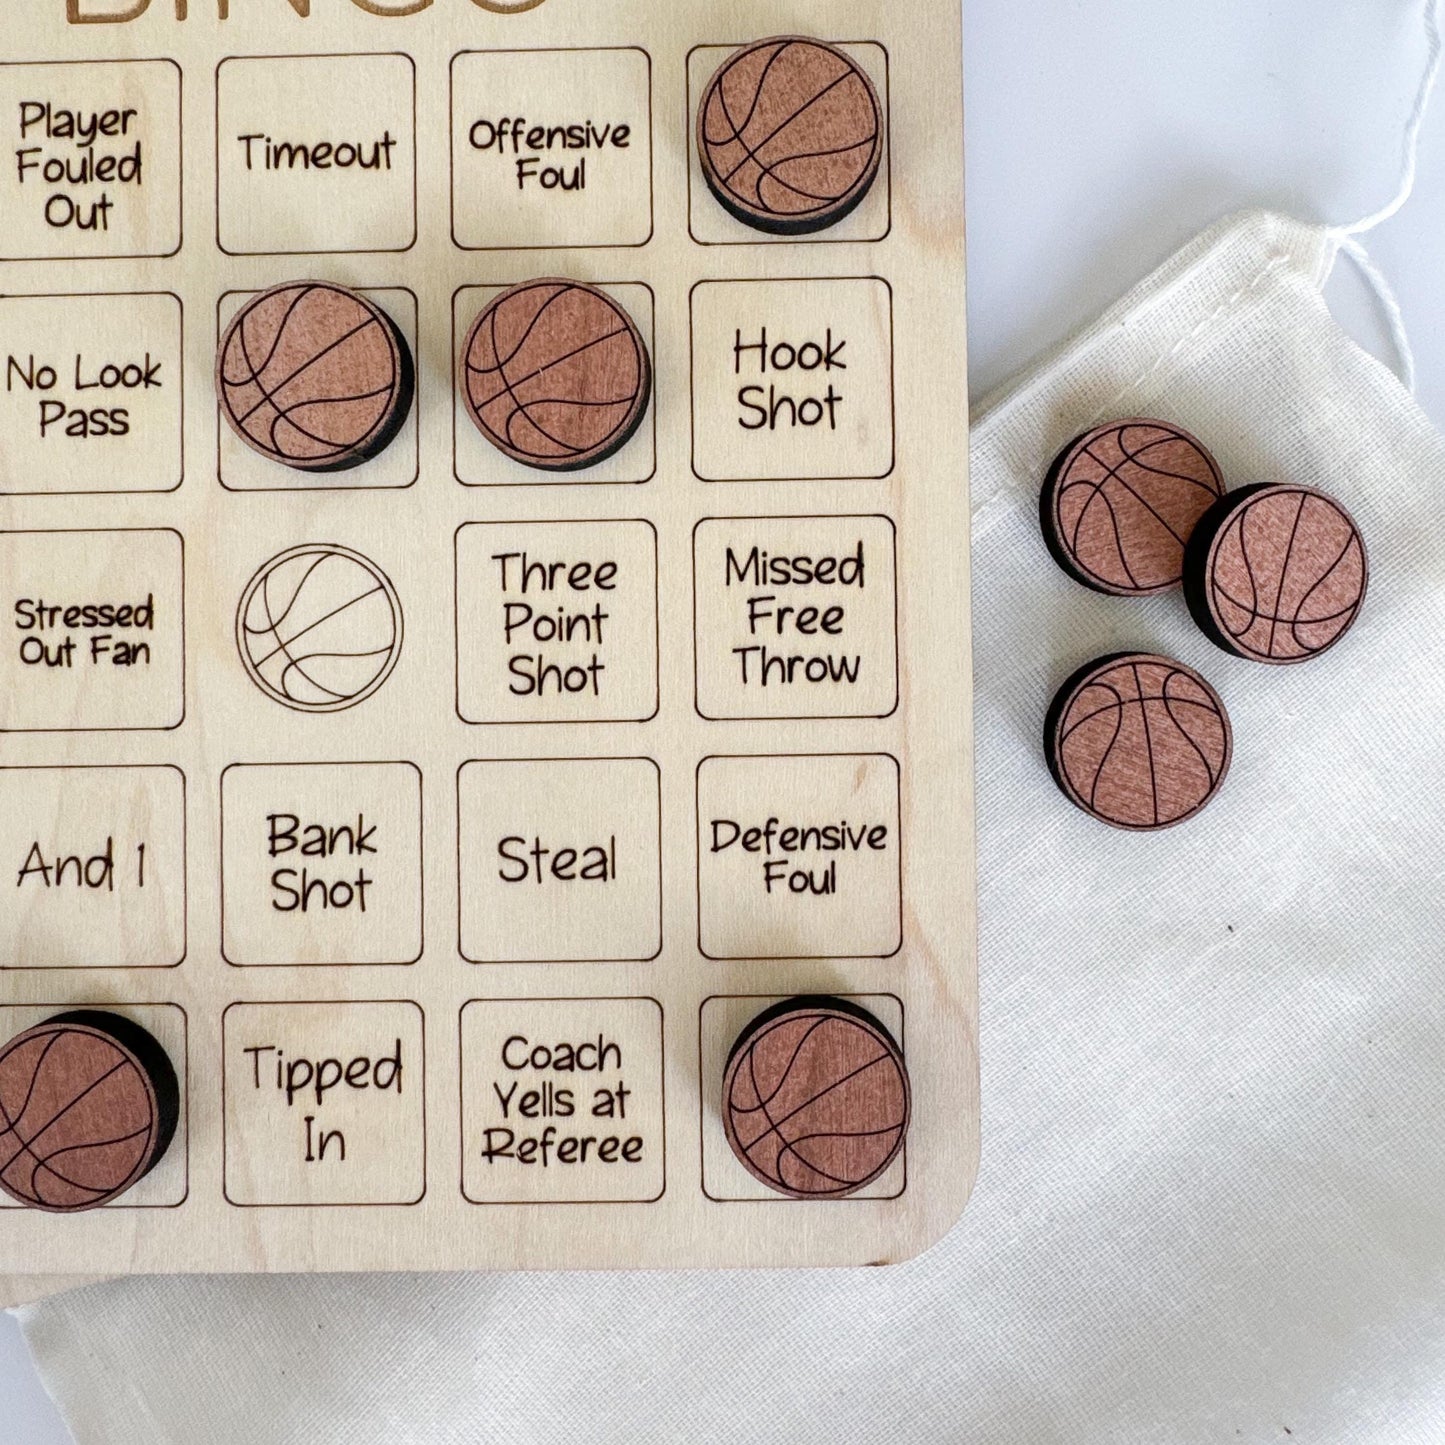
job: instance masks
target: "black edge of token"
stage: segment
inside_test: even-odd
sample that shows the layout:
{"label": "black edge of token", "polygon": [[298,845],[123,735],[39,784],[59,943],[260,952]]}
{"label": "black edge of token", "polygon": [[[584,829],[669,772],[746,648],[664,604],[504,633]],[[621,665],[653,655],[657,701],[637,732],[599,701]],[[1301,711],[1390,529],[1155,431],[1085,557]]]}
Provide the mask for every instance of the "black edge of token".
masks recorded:
{"label": "black edge of token", "polygon": [[1101,655],[1082,665],[1069,675],[1056,691],[1046,711],[1043,731],[1044,753],[1049,772],[1061,792],[1076,806],[1081,806],[1064,779],[1057,758],[1057,732],[1064,713],[1079,689],[1092,674],[1127,657],[1141,655],[1130,651],[1119,651]]}
{"label": "black edge of token", "polygon": [[1065,468],[1076,456],[1081,445],[1095,428],[1075,436],[1058,454],[1046,473],[1039,497],[1039,519],[1042,536],[1049,553],[1062,571],[1079,584],[1100,595],[1113,596],[1120,595],[1105,588],[1086,574],[1076,565],[1059,538],[1054,513],[1058,484]]}
{"label": "black edge of token", "polygon": [[128,1018],[102,1010],[81,1009],[58,1014],[35,1026],[72,1025],[91,1029],[109,1037],[133,1056],[145,1072],[155,1093],[157,1113],[155,1138],[147,1164],[137,1179],[144,1177],[160,1162],[174,1139],[180,1115],[180,1087],[175,1067],[164,1049],[149,1031]]}

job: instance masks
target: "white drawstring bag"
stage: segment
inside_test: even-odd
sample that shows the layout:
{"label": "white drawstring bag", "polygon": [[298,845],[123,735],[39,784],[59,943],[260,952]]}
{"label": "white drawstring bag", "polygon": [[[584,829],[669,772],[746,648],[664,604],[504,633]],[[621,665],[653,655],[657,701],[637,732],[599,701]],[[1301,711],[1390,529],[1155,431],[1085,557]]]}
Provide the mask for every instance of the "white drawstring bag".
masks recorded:
{"label": "white drawstring bag", "polygon": [[[1445,445],[1399,383],[1337,328],[1320,296],[1344,235],[1256,213],[1210,230],[975,422],[973,453],[984,1150],[980,1187],[960,1227],[923,1259],[890,1270],[798,1273],[136,1280],[98,1286],[22,1312],[23,1329],[81,1445],[448,1445],[681,1441],[723,1445],[1022,1445],[1300,1440],[1435,1445],[1445,1437],[1445,490]],[[1226,657],[1196,632],[1178,595],[1131,603],[1087,593],[1057,570],[1040,539],[1035,501],[1042,470],[1061,444],[1096,421],[1141,413],[1176,419],[1215,450],[1231,486],[1282,478],[1334,492],[1357,518],[1371,550],[1372,590],[1356,628],[1329,654],[1291,669]],[[1042,716],[1053,688],[1083,659],[1118,648],[1168,652],[1203,670],[1227,700],[1237,736],[1234,768],[1221,795],[1197,820],[1157,836],[1110,831],[1058,795],[1041,757]]]}

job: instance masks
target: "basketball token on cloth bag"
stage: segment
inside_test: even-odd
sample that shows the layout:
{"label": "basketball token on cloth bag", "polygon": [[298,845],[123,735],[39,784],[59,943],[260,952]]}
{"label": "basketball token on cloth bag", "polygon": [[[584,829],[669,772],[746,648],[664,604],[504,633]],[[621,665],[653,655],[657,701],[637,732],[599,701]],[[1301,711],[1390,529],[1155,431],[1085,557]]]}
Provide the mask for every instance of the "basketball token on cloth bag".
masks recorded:
{"label": "basketball token on cloth bag", "polygon": [[634,321],[617,301],[596,287],[565,279],[549,278],[527,282],[503,292],[487,305],[472,324],[462,349],[459,383],[467,412],[483,436],[504,455],[522,464],[549,471],[570,471],[593,465],[616,453],[635,433],[647,409],[651,388],[651,365],[643,339]]}
{"label": "basketball token on cloth bag", "polygon": [[1107,594],[1129,598],[1174,590],[1182,583],[1185,547],[1199,520],[1226,490],[1219,467],[1205,446],[1183,429],[1169,422],[1138,418],[1108,422],[1073,440],[1053,463],[1040,495],[1040,518],[1045,541],[1058,564],[1083,585]]}
{"label": "basketball token on cloth bag", "polygon": [[333,283],[302,281],[275,287],[247,301],[225,330],[217,355],[216,384],[221,413],[236,436],[259,454],[294,469],[319,472],[343,470],[373,458],[393,440],[410,411],[414,390],[414,365],[407,344],[392,320],[367,298]]}
{"label": "basketball token on cloth bag", "polygon": [[722,1108],[726,1136],[735,1155],[753,1177],[777,1192],[798,1199],[840,1198],[856,1192],[879,1178],[901,1153],[910,1118],[911,1091],[901,1050],[882,1024],[863,1009],[837,998],[804,997],[773,1006],[753,1020],[734,1043],[724,1074]]}
{"label": "basketball token on cloth bag", "polygon": [[1353,624],[1363,604],[1368,582],[1368,561],[1363,539],[1348,512],[1330,496],[1305,486],[1265,484],[1240,489],[1214,505],[1200,522],[1185,555],[1185,596],[1196,623],[1217,646],[1242,658],[1278,665],[1305,661],[1334,645]]}
{"label": "basketball token on cloth bag", "polygon": [[807,37],[783,36],[756,42],[728,57],[713,76],[702,97],[697,114],[697,142],[702,171],[715,197],[735,218],[757,229],[783,235],[819,231],[843,219],[863,200],[878,174],[884,151],[883,112],[875,87],[865,71],[842,49]]}
{"label": "basketball token on cloth bag", "polygon": [[63,1013],[16,1036],[0,1049],[0,1189],[22,1205],[47,1212],[72,1213],[92,1209],[121,1197],[159,1162],[172,1141],[179,1116],[179,1088],[175,1071],[160,1044],[144,1028],[125,1018],[99,1010]]}
{"label": "basketball token on cloth bag", "polygon": [[1055,696],[1045,721],[1045,753],[1051,773],[1063,793],[1085,812],[1107,824],[1127,830],[1154,830],[1172,826],[1197,814],[1220,790],[1232,758],[1232,729],[1222,700],[1205,679],[1184,664],[1159,655],[1122,653],[1096,659],[1071,676]]}

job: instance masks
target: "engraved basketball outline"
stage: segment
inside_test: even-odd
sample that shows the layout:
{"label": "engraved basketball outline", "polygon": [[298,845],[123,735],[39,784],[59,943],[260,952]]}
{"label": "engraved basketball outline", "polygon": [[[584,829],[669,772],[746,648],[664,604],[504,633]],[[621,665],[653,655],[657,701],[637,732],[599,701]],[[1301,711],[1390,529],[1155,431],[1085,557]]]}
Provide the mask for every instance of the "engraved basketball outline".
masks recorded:
{"label": "engraved basketball outline", "polygon": [[[1077,483],[1092,486],[1102,500],[1105,483],[1116,480],[1177,539],[1178,535],[1119,474],[1119,467],[1106,464],[1089,450],[1097,441],[1118,433],[1122,452],[1122,432],[1131,427],[1152,427],[1170,434],[1147,445],[1160,445],[1170,440],[1181,440],[1193,447],[1209,468],[1216,480],[1215,501],[1227,492],[1222,470],[1210,450],[1194,435],[1172,422],[1146,417],[1129,417],[1101,424],[1077,436],[1063,449],[1050,467],[1039,495],[1040,524],[1046,546],[1059,567],[1081,585],[1101,594],[1128,598],[1157,595],[1178,589],[1183,581],[1183,557],[1190,538],[1180,538],[1181,564],[1178,578],[1153,585],[1124,588],[1091,572],[1064,538],[1065,529],[1059,510],[1064,494],[1072,485],[1064,480],[1081,454],[1086,452],[1108,473],[1101,482]],[[1138,460],[1139,453],[1128,453],[1119,465],[1131,462],[1148,470],[1157,470]],[[1201,487],[1205,484],[1175,473],[1162,473]],[[1118,551],[1127,571],[1127,556],[1121,544]],[[1114,508],[1105,500],[1112,517]]]}
{"label": "engraved basketball outline", "polygon": [[[390,580],[378,565],[357,551],[335,543],[309,543],[291,548],[271,558],[255,572],[243,590],[236,614],[235,631],[237,649],[250,680],[269,698],[295,711],[326,714],[344,711],[370,698],[385,684],[399,661],[404,639],[404,618],[398,594]],[[260,674],[247,645],[246,615],[253,596],[275,570],[293,558],[314,554],[320,559],[339,556],[358,564],[376,579],[389,605],[394,623],[394,636],[387,660],[373,680],[357,694],[328,703],[311,703],[290,698],[279,692]],[[293,637],[278,647],[288,653]],[[318,619],[312,627],[329,620],[333,613]],[[322,692],[330,690],[308,677]],[[349,608],[362,598],[356,598],[347,603]],[[296,592],[304,586],[304,577]],[[301,666],[292,658],[292,666]]]}
{"label": "engraved basketball outline", "polygon": [[[701,171],[710,192],[728,214],[753,229],[779,235],[806,235],[830,228],[850,215],[862,202],[876,181],[886,149],[884,111],[876,86],[864,67],[837,45],[808,36],[791,34],[765,38],[744,46],[726,56],[703,88],[697,107],[694,125],[695,144]],[[836,200],[823,200],[810,211],[781,214],[754,209],[728,187],[725,178],[717,176],[710,155],[710,143],[705,133],[706,119],[712,98],[733,66],[752,54],[769,46],[778,46],[777,54],[769,59],[768,68],[789,45],[815,46],[836,56],[862,81],[872,105],[874,120],[871,154],[855,183]],[[741,132],[746,129],[747,122],[734,127],[736,141],[741,144]],[[820,96],[813,96],[803,109],[816,103]],[[798,111],[779,130],[796,120]],[[751,158],[755,149],[744,146]]]}
{"label": "engraved basketball outline", "polygon": [[[818,995],[781,1000],[754,1017],[736,1039],[728,1053],[724,1068],[719,1102],[725,1133],[734,1157],[752,1177],[785,1199],[802,1202],[848,1198],[876,1182],[896,1163],[902,1153],[912,1119],[912,1086],[901,1050],[887,1028],[868,1011],[844,999]],[[767,1101],[758,1098],[771,1127],[747,1146],[742,1143],[735,1128],[732,1095],[737,1075],[757,1044],[774,1029],[812,1016],[816,1021],[799,1043],[799,1049],[819,1024],[830,1019],[848,1022],[871,1036],[883,1051],[863,1067],[832,1083],[797,1107],[793,1114],[812,1106],[823,1094],[885,1061],[892,1063],[901,1086],[903,1107],[901,1123],[881,1132],[899,1135],[880,1164],[857,1182],[845,1182],[831,1190],[797,1191],[763,1171],[750,1157],[760,1141],[776,1133],[792,1114],[775,1121],[765,1113]],[[810,1170],[821,1176],[824,1172],[809,1163]],[[791,1150],[801,1140],[792,1140],[787,1147]],[[785,1068],[780,1085],[790,1071]]]}
{"label": "engraved basketball outline", "polygon": [[[1047,768],[1061,792],[1085,814],[1108,826],[1131,832],[1159,832],[1177,826],[1198,815],[1220,792],[1228,776],[1233,758],[1233,729],[1227,710],[1216,689],[1193,668],[1161,654],[1118,652],[1097,658],[1075,671],[1058,690],[1047,709],[1044,726],[1044,751]],[[1224,756],[1217,769],[1201,754],[1201,758],[1213,781],[1210,790],[1193,808],[1175,818],[1162,822],[1140,824],[1113,818],[1097,811],[1067,772],[1060,755],[1062,740],[1059,735],[1061,724],[1081,692],[1127,660],[1137,666],[1154,665],[1168,669],[1170,677],[1181,674],[1200,687],[1212,702],[1224,735]],[[1173,718],[1171,703],[1189,702],[1192,707],[1203,707],[1196,700],[1170,699],[1164,691],[1158,698],[1143,695],[1142,687],[1138,698],[1121,699],[1118,708],[1141,707],[1148,701],[1162,701]],[[1112,742],[1095,771],[1093,782],[1095,787],[1112,748]],[[1176,729],[1199,751],[1194,739],[1176,722]],[[1167,688],[1169,676],[1162,686]]]}
{"label": "engraved basketball outline", "polygon": [[[121,1068],[130,1067],[138,1077],[150,1106],[149,1141],[124,1181],[103,1192],[66,1179],[53,1169],[48,1170],[72,1187],[97,1196],[83,1204],[59,1206],[22,1195],[8,1185],[0,1173],[0,1191],[25,1208],[51,1214],[85,1213],[119,1199],[155,1168],[172,1144],[180,1118],[180,1088],[174,1067],[161,1045],[145,1030],[131,1020],[99,1010],[83,1009],[63,1013],[23,1031],[0,1048],[0,1059],[41,1037],[49,1040],[36,1062],[36,1076],[52,1044],[66,1033],[82,1034],[101,1041],[120,1055],[121,1062],[89,1086],[22,1144],[22,1152],[34,1154],[28,1145],[49,1130],[76,1102]],[[94,1141],[57,1150],[37,1161],[37,1171],[61,1154],[126,1141],[130,1136],[125,1139]],[[0,1139],[11,1133],[24,1111],[13,1121],[0,1103]]]}
{"label": "engraved basketball outline", "polygon": [[[332,473],[350,470],[374,458],[396,439],[409,417],[416,397],[415,364],[408,344],[394,319],[368,297],[332,282],[309,279],[288,282],[263,290],[246,299],[226,326],[217,347],[214,372],[218,412],[234,435],[254,453],[291,470],[312,473]],[[296,294],[273,339],[273,351],[284,331],[291,312],[307,295],[316,290],[335,292],[367,310],[370,320],[332,343],[330,347],[307,361],[307,367],[374,322],[380,326],[392,357],[393,376],[386,390],[392,398],[370,430],[362,438],[345,446],[335,446],[333,455],[312,460],[293,458],[278,449],[266,446],[242,428],[227,400],[228,388],[242,385],[260,386],[259,378],[271,357],[256,365],[247,354],[244,358],[253,375],[245,382],[231,382],[225,375],[225,362],[234,340],[240,340],[244,354],[244,322],[251,312],[271,298],[294,290]],[[295,380],[296,372],[274,387],[247,416],[269,402],[279,419],[288,419],[287,412],[271,401],[271,394]],[[334,402],[359,398],[322,398]]]}
{"label": "engraved basketball outline", "polygon": [[[654,368],[639,326],[625,307],[601,287],[566,277],[544,275],[509,287],[487,301],[466,331],[458,359],[457,382],[463,409],[482,437],[507,459],[539,471],[558,473],[578,471],[598,464],[619,453],[637,434],[651,401]],[[505,391],[511,393],[516,386],[569,359],[576,352],[553,359],[546,366],[515,381],[505,371],[545,311],[570,290],[588,293],[609,308],[616,316],[634,345],[638,367],[638,384],[629,411],[608,436],[589,449],[558,458],[536,456],[517,450],[507,438],[497,434],[481,416],[472,394],[471,376],[500,373]],[[493,330],[492,354],[498,358],[496,367],[479,367],[472,365],[472,351],[485,325],[495,326],[495,317],[505,304],[533,289],[548,286],[560,288],[542,306],[506,359],[498,357]],[[527,407],[539,403],[516,404],[516,410],[526,414]],[[615,332],[601,339],[611,339],[622,332]]]}
{"label": "engraved basketball outline", "polygon": [[[1227,494],[1201,520],[1186,552],[1185,579],[1185,600],[1199,629],[1220,649],[1236,657],[1273,666],[1287,666],[1309,661],[1335,647],[1354,626],[1368,593],[1370,573],[1368,551],[1357,522],[1337,499],[1312,487],[1296,484],[1260,483]],[[1296,656],[1277,657],[1259,653],[1238,642],[1216,613],[1213,600],[1216,589],[1215,572],[1220,544],[1260,498],[1292,495],[1301,496],[1301,513],[1306,500],[1315,499],[1328,505],[1351,528],[1351,538],[1329,570],[1312,584],[1312,593],[1348,555],[1352,546],[1358,546],[1361,568],[1360,590],[1353,604],[1337,616],[1349,615],[1329,643]],[[1255,621],[1267,619],[1276,624],[1286,619],[1259,611],[1257,597],[1251,607]],[[1290,555],[1287,550],[1281,569],[1281,590],[1287,575]],[[1328,618],[1311,619],[1317,623],[1335,620]],[[1292,628],[1300,619],[1289,619]],[[1231,598],[1236,606],[1244,605]]]}

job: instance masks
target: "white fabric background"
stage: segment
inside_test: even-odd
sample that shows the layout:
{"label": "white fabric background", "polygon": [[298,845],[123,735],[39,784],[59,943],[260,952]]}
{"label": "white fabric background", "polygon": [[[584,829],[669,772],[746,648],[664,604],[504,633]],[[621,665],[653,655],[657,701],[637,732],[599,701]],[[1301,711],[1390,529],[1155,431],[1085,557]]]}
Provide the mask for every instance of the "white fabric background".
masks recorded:
{"label": "white fabric background", "polygon": [[[1286,227],[1217,253],[1210,275],[1133,325],[1106,327],[1088,358],[1088,383],[1054,374],[1056,390],[983,423],[976,438],[985,1152],[982,1186],[961,1228],[922,1262],[883,1274],[126,1284],[33,1312],[26,1324],[84,1442],[536,1441],[589,1440],[1217,1440],[1427,1441],[1445,1437],[1441,1231],[1441,1034],[1443,745],[1428,702],[1445,680],[1445,563],[1433,516],[1445,471],[1440,445],[1382,372],[1343,344],[1315,299],[1319,239]],[[1376,590],[1360,627],[1329,662],[1263,678],[1194,635],[1175,598],[1132,608],[1086,595],[1052,571],[1031,519],[1035,457],[1098,411],[1167,408],[1213,440],[1235,480],[1279,470],[1335,488],[1357,511],[1375,550]],[[1235,776],[1215,809],[1168,841],[1114,837],[1061,805],[1039,763],[1034,735],[1050,685],[1085,655],[1119,641],[1168,648],[1204,667],[1229,699],[1241,740]],[[1219,314],[1134,391],[1122,386],[1217,310]],[[1388,162],[1373,189],[1327,215],[1369,209],[1390,186]],[[977,195],[973,197],[975,323],[980,289]],[[1380,662],[1383,639],[1407,644]]]}

